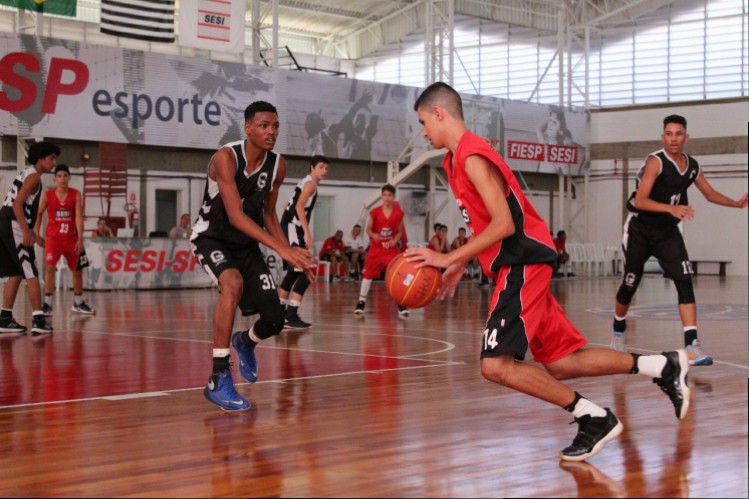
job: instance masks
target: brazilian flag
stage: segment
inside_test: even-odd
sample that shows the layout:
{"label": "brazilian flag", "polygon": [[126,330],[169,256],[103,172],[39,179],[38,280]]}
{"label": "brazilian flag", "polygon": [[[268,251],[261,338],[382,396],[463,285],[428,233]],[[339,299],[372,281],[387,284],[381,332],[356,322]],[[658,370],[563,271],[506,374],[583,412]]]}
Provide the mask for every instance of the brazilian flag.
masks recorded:
{"label": "brazilian flag", "polygon": [[54,14],[58,15],[76,17],[76,0],[0,0],[0,4],[20,9],[49,14]]}

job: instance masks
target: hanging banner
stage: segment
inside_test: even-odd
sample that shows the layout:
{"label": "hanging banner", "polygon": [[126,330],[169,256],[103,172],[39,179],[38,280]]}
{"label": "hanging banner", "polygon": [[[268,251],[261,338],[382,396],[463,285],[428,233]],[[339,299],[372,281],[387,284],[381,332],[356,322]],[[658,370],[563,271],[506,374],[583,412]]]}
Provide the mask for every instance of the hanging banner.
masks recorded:
{"label": "hanging banner", "polygon": [[181,0],[179,15],[179,41],[180,45],[209,50],[234,53],[242,53],[245,49],[245,12],[247,4],[244,0]]}

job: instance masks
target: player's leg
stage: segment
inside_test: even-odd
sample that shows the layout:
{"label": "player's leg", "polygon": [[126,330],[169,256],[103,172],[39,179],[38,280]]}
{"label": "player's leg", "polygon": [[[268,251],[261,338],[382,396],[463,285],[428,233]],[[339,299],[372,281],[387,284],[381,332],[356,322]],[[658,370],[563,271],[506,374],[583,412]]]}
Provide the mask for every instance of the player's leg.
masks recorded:
{"label": "player's leg", "polygon": [[19,275],[8,277],[3,290],[3,297],[2,310],[0,310],[0,333],[25,333],[27,328],[17,322],[13,315],[13,309],[18,290],[22,281],[22,277]]}
{"label": "player's leg", "polygon": [[253,310],[261,316],[250,329],[237,331],[232,336],[231,343],[237,352],[240,360],[240,373],[248,382],[253,383],[257,380],[259,371],[254,348],[262,341],[276,335],[282,331],[284,324],[284,317],[285,311],[280,302],[273,277],[267,266],[262,254],[259,249],[244,252],[240,268],[244,279],[244,289],[239,305],[242,311]]}
{"label": "player's leg", "polygon": [[218,241],[199,238],[191,243],[192,252],[207,274],[219,288],[219,297],[214,307],[213,318],[213,367],[203,394],[211,402],[228,411],[247,410],[250,406],[249,402],[238,394],[234,386],[230,365],[230,340],[235,314],[243,289],[243,279],[233,255]]}
{"label": "player's leg", "polygon": [[298,312],[305,293],[310,284],[309,278],[302,272],[298,272],[292,286],[289,300],[285,310],[284,329],[307,329],[313,324],[303,321],[300,317]]}
{"label": "player's leg", "polygon": [[52,243],[52,238],[47,238],[47,246],[45,249],[45,263],[44,296],[44,302],[41,308],[46,316],[51,316],[53,311],[53,305],[56,271],[57,261],[59,258],[59,254],[55,255],[50,246]]}
{"label": "player's leg", "polygon": [[627,352],[625,337],[626,331],[626,317],[632,301],[643,275],[645,264],[652,254],[652,246],[650,230],[630,214],[625,225],[622,245],[624,258],[624,269],[622,281],[616,295],[615,306],[615,313],[612,328],[612,339],[610,348],[622,352]]}
{"label": "player's leg", "polygon": [[89,265],[85,250],[79,253],[75,251],[75,241],[71,239],[69,250],[64,254],[72,274],[72,281],[74,293],[74,302],[72,306],[72,311],[83,314],[92,315],[96,313],[95,310],[86,303],[83,298],[83,269]]}
{"label": "player's leg", "polygon": [[382,259],[379,251],[370,251],[367,256],[362,275],[362,282],[360,286],[359,299],[354,310],[355,314],[360,315],[364,313],[367,297],[370,290],[372,281],[376,278],[385,267],[384,261]]}
{"label": "player's leg", "polygon": [[676,288],[678,299],[678,308],[681,320],[685,346],[691,365],[702,366],[713,365],[713,358],[702,351],[700,340],[698,339],[696,301],[693,286],[692,276],[693,272],[690,260],[681,233],[676,226],[673,226],[666,236],[662,239],[656,247],[654,253],[665,272],[673,281]]}

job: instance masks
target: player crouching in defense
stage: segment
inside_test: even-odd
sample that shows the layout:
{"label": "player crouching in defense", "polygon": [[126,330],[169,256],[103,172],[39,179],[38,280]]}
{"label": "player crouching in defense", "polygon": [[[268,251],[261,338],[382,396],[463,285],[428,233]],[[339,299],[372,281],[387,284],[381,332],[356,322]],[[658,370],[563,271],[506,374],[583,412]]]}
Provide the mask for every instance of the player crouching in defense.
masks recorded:
{"label": "player crouching in defense", "polygon": [[[474,235],[467,244],[452,252],[443,255],[425,248],[408,249],[406,253],[409,260],[446,269],[439,297],[453,296],[471,256],[477,255],[484,272],[496,281],[483,337],[481,356],[481,372],[486,379],[556,405],[572,413],[579,428],[573,443],[561,451],[561,459],[572,461],[586,460],[600,451],[605,444],[621,433],[623,426],[610,409],[598,406],[559,381],[584,376],[633,373],[648,376],[667,394],[673,404],[677,418],[684,419],[689,408],[690,392],[686,379],[689,366],[686,352],[682,350],[647,356],[596,348],[582,349],[587,341],[568,319],[550,291],[550,281],[557,262],[557,255],[547,226],[524,195],[509,166],[482,138],[467,130],[463,116],[462,102],[458,93],[445,83],[438,82],[426,88],[413,106],[424,129],[424,135],[435,148],[449,148],[443,164],[450,186],[469,229]],[[528,348],[545,370],[522,361]]]}

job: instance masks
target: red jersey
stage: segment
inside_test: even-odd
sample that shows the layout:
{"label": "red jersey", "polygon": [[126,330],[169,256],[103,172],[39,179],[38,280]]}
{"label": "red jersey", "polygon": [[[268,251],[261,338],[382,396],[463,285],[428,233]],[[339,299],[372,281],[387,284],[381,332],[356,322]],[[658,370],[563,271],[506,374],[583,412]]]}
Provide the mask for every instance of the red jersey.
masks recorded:
{"label": "red jersey", "polygon": [[477,255],[483,270],[489,276],[494,278],[500,267],[517,264],[547,263],[553,266],[557,266],[557,254],[548,227],[524,195],[512,171],[499,154],[489,146],[485,140],[468,130],[460,139],[455,156],[449,151],[443,161],[443,166],[465,223],[473,236],[481,234],[491,221],[491,217],[477,190],[468,177],[465,170],[465,160],[472,155],[480,155],[498,168],[507,185],[506,198],[515,227],[515,234],[494,244]]}
{"label": "red jersey", "polygon": [[390,217],[386,217],[384,213],[383,206],[379,206],[370,212],[370,216],[372,220],[372,231],[379,235],[379,241],[371,241],[371,249],[382,249],[382,243],[392,240],[395,236],[404,218],[404,212],[398,206],[394,204],[390,213]]}
{"label": "red jersey", "polygon": [[334,250],[339,250],[340,255],[345,255],[345,245],[342,240],[337,242],[336,242],[332,236],[325,240],[321,248],[319,255],[321,257],[323,257]]}
{"label": "red jersey", "polygon": [[45,192],[47,204],[47,209],[48,221],[46,229],[46,237],[77,237],[75,222],[75,212],[76,200],[78,196],[78,191],[70,187],[64,200],[60,201],[56,193],[56,189],[52,188]]}

